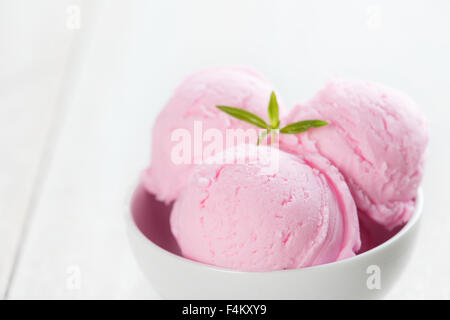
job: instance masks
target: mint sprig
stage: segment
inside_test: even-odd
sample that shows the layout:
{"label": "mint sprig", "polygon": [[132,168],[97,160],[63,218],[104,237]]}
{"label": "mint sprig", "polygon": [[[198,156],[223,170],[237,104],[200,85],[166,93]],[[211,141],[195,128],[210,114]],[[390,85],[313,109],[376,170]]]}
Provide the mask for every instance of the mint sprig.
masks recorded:
{"label": "mint sprig", "polygon": [[259,137],[258,136],[257,145],[259,146],[262,140],[269,134],[271,130],[270,129],[266,129],[268,130],[265,130],[261,133]]}
{"label": "mint sprig", "polygon": [[226,106],[217,106],[217,108],[228,114],[233,117],[243,121],[247,122],[256,126],[260,128],[267,129],[271,128],[270,127],[263,119],[256,115],[246,110],[238,108]]}
{"label": "mint sprig", "polygon": [[305,120],[289,124],[279,130],[280,121],[279,118],[279,105],[275,94],[272,90],[268,106],[268,114],[270,125],[265,122],[262,118],[246,110],[239,108],[227,106],[216,106],[217,108],[233,117],[251,124],[263,129],[265,129],[258,138],[257,145],[273,130],[276,130],[283,134],[296,134],[307,131],[311,128],[316,128],[324,126],[328,124],[326,121],[320,120]]}
{"label": "mint sprig", "polygon": [[280,133],[287,134],[295,134],[300,133],[306,131],[311,128],[315,128],[324,126],[328,124],[327,122],[320,120],[303,120],[305,121],[301,121],[293,123],[292,123],[280,129]]}
{"label": "mint sprig", "polygon": [[272,90],[268,107],[268,114],[272,129],[278,129],[279,127],[279,106],[276,97],[275,93]]}

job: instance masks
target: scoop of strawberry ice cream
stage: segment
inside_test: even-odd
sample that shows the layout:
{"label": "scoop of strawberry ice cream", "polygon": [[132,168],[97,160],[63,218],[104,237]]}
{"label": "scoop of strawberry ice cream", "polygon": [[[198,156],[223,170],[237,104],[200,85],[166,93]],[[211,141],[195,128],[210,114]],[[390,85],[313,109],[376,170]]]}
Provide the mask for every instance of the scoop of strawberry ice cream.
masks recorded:
{"label": "scoop of strawberry ice cream", "polygon": [[423,116],[414,102],[408,97],[400,92],[375,83],[345,80],[335,80],[330,82],[315,97],[305,104],[296,106],[287,117],[290,122],[316,118],[327,121],[330,125],[294,136],[281,136],[282,148],[294,153],[317,152],[331,161],[345,177],[359,210],[390,230],[403,224],[410,219],[414,209],[416,193],[423,176],[425,150],[428,142],[427,126]]}
{"label": "scoop of strawberry ice cream", "polygon": [[344,180],[338,171],[329,161],[318,155],[295,156],[267,146],[242,145],[225,152],[236,156],[233,160],[222,163],[209,160],[210,164],[203,164],[194,169],[185,188],[175,203],[170,217],[171,229],[181,249],[183,256],[193,260],[221,267],[246,271],[267,271],[311,266],[336,261],[353,256],[360,246],[359,228],[355,204]]}
{"label": "scoop of strawberry ice cream", "polygon": [[[157,118],[152,133],[152,143],[151,166],[143,173],[143,182],[147,190],[155,194],[158,199],[167,203],[175,200],[186,181],[194,162],[199,163],[206,157],[211,156],[207,152],[207,147],[219,134],[223,148],[241,143],[240,139],[226,140],[226,129],[251,129],[256,134],[247,136],[247,143],[256,143],[257,137],[257,130],[244,122],[233,118],[216,108],[217,105],[225,105],[245,109],[259,116],[267,121],[267,106],[273,88],[267,80],[257,72],[249,68],[233,67],[218,67],[205,70],[192,74],[182,82]],[[181,144],[189,147],[188,154],[180,152],[177,148]],[[180,138],[182,133],[185,133],[184,138]],[[210,135],[206,134],[210,128]]]}

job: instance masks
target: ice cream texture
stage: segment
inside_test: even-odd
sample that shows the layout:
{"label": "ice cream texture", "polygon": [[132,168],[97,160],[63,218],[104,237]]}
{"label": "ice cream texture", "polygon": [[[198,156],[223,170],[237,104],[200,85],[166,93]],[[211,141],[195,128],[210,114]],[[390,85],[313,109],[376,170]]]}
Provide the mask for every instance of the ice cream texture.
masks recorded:
{"label": "ice cream texture", "polygon": [[[152,141],[151,166],[143,173],[143,182],[148,191],[155,194],[159,200],[169,203],[176,199],[184,186],[194,165],[208,156],[199,151],[200,159],[195,159],[196,143],[203,147],[207,146],[209,142],[206,137],[198,137],[196,130],[206,131],[211,128],[225,135],[225,129],[243,128],[241,129],[255,128],[250,125],[231,117],[217,109],[216,105],[227,105],[245,109],[267,120],[267,104],[273,88],[267,80],[257,72],[249,68],[239,67],[218,67],[200,71],[189,76],[180,84],[171,98],[158,116],[152,131]],[[178,142],[173,140],[172,134],[179,129],[187,130],[192,138],[190,142],[192,153],[188,156],[190,160],[186,163],[176,163],[173,158],[173,151]],[[281,115],[284,110],[280,110]]]}
{"label": "ice cream texture", "polygon": [[[354,256],[360,246],[360,238],[356,207],[347,185],[339,172],[328,160],[317,154],[294,155],[266,146],[242,145],[225,151],[235,155],[233,161],[222,164],[213,160],[198,166],[192,171],[186,186],[175,203],[170,217],[171,229],[181,249],[183,256],[193,260],[221,267],[246,271],[266,271],[304,267],[332,262]],[[267,165],[267,155],[271,152],[276,152],[278,167],[272,174],[260,174]]]}
{"label": "ice cream texture", "polygon": [[[220,110],[216,106],[228,106],[244,109],[257,115],[269,123],[267,105],[273,89],[270,83],[256,71],[243,67],[217,67],[192,74],[182,82],[158,117],[153,128],[152,157],[151,164],[142,177],[145,188],[166,204],[174,203],[170,218],[170,227],[184,257],[215,266],[244,271],[268,271],[306,267],[338,261],[372,249],[394,236],[411,217],[414,211],[416,193],[423,177],[428,136],[428,124],[416,104],[407,96],[401,92],[376,83],[342,79],[333,79],[309,101],[295,106],[290,113],[285,113],[280,102],[281,126],[271,124],[274,129],[299,121],[319,119],[328,125],[296,134],[281,131],[279,146],[256,145],[256,141],[235,142],[232,147],[211,157],[207,152],[200,152],[200,160],[195,157],[196,141],[190,141],[191,152],[188,163],[179,164],[172,161],[175,144],[172,134],[182,128],[195,140],[199,122],[202,132],[212,129],[226,136],[225,130],[257,128]],[[274,166],[273,151],[276,151],[276,170],[267,172],[268,167]],[[203,148],[210,142],[202,136],[200,142]]]}
{"label": "ice cream texture", "polygon": [[291,121],[318,117],[330,123],[325,127],[293,136],[281,136],[281,149],[298,154],[315,152],[330,160],[341,172],[348,184],[360,212],[367,215],[376,222],[391,230],[402,225],[409,220],[414,210],[416,193],[423,176],[426,148],[428,141],[427,124],[415,103],[406,95],[396,90],[375,83],[338,79],[331,81],[310,100],[306,104],[297,105],[287,117]]}

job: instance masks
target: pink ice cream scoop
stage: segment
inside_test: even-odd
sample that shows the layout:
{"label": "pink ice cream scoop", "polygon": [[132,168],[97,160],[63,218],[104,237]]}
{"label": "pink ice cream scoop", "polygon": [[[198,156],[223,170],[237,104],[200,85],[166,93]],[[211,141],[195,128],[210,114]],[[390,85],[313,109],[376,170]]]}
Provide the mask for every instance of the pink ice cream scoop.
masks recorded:
{"label": "pink ice cream scoop", "polygon": [[427,124],[413,101],[401,92],[374,83],[345,80],[333,80],[311,100],[305,104],[296,106],[288,116],[289,121],[298,121],[317,117],[330,123],[321,129],[313,129],[295,136],[281,136],[281,148],[295,153],[317,152],[331,161],[342,173],[348,184],[359,210],[387,228],[392,229],[408,221],[413,212],[417,190],[423,175],[425,150],[428,142]]}
{"label": "pink ice cream scoop", "polygon": [[[267,107],[270,95],[273,89],[269,82],[260,74],[248,68],[234,67],[217,67],[192,74],[183,81],[158,117],[153,128],[151,166],[143,173],[143,182],[148,191],[155,194],[158,200],[169,203],[176,199],[194,165],[199,163],[208,156],[206,148],[218,135],[220,139],[225,140],[226,135],[225,130],[238,128],[247,129],[252,128],[256,133],[255,127],[233,118],[216,108],[217,105],[225,105],[245,109],[259,116],[267,121]],[[224,149],[229,141],[222,141]],[[254,138],[251,143],[256,143],[257,133]],[[241,143],[237,138],[233,144]],[[180,146],[187,147],[182,152]]]}
{"label": "pink ice cream scoop", "polygon": [[[360,238],[356,207],[346,183],[338,171],[329,161],[317,154],[297,156],[266,146],[242,145],[236,148],[228,149],[226,153],[236,155],[234,159],[221,164],[216,161],[196,167],[193,171],[186,186],[175,203],[170,219],[172,231],[181,249],[183,256],[193,260],[221,267],[245,271],[267,271],[305,267],[332,262],[353,256],[360,246]],[[268,165],[272,170],[266,171]]]}

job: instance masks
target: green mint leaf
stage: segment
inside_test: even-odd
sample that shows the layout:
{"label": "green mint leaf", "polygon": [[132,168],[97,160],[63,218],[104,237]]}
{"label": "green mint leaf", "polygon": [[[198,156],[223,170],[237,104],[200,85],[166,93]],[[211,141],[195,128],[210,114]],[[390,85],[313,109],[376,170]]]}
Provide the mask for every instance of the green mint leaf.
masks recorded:
{"label": "green mint leaf", "polygon": [[240,120],[247,122],[256,126],[260,128],[266,129],[270,129],[270,127],[263,119],[256,115],[250,112],[243,109],[233,107],[225,106],[216,106],[217,108],[231,116]]}
{"label": "green mint leaf", "polygon": [[269,134],[270,130],[266,130],[262,132],[259,137],[257,141],[257,146],[259,146],[262,140]]}
{"label": "green mint leaf", "polygon": [[271,125],[273,129],[278,129],[279,125],[279,106],[276,97],[275,93],[272,91],[268,107],[268,113]]}
{"label": "green mint leaf", "polygon": [[324,121],[320,120],[303,120],[305,121],[301,121],[290,124],[280,129],[280,133],[287,134],[295,134],[300,133],[306,131],[311,128],[316,127],[321,127],[327,125],[328,123]]}

